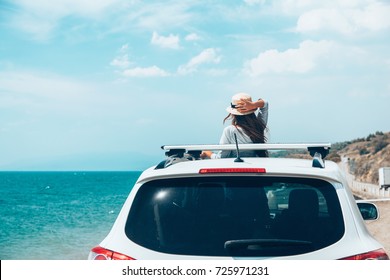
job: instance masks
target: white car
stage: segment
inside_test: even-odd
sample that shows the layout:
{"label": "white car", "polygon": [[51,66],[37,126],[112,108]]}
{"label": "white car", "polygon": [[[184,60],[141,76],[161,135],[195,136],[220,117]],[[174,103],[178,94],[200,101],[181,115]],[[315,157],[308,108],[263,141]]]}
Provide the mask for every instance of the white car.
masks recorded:
{"label": "white car", "polygon": [[[343,174],[336,163],[324,159],[330,148],[330,144],[241,144],[238,151],[238,145],[215,145],[163,146],[168,158],[159,164],[144,171],[131,191],[109,234],[99,245],[91,250],[88,260],[135,259],[169,260],[176,259],[297,259],[325,260],[338,259],[389,259],[382,245],[373,238],[365,227],[364,219],[378,219],[377,207],[371,203],[357,204],[348,186]],[[267,150],[302,149],[309,149],[313,160],[264,157],[240,158],[240,151],[260,149]],[[199,159],[200,150],[236,150],[237,158],[211,159],[203,160]]]}

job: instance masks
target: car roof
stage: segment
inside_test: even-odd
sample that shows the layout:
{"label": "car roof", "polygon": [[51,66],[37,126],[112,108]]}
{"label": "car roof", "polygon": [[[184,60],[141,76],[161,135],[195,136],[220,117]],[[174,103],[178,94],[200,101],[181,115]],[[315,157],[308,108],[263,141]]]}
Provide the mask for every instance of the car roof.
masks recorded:
{"label": "car roof", "polygon": [[[144,171],[139,178],[137,182],[147,181],[160,178],[169,178],[204,175],[199,173],[201,169],[214,168],[264,168],[266,172],[262,175],[270,176],[313,177],[321,178],[334,181],[343,182],[344,178],[342,173],[336,163],[331,161],[324,161],[324,167],[322,168],[313,167],[313,161],[308,159],[278,158],[264,158],[254,157],[252,158],[242,158],[244,162],[235,162],[233,158],[197,160],[186,160],[184,159],[164,168],[158,168],[158,165],[150,168]],[[224,173],[223,176],[231,176],[238,175],[237,173]]]}

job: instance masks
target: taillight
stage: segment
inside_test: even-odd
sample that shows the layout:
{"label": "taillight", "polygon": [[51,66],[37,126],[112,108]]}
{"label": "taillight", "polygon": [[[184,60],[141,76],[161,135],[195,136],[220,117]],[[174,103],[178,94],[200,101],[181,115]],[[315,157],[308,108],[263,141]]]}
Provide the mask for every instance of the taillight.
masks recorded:
{"label": "taillight", "polygon": [[203,168],[205,169],[200,169],[199,172],[200,174],[217,173],[266,173],[266,172],[265,168]]}
{"label": "taillight", "polygon": [[98,247],[93,248],[90,253],[90,259],[95,260],[134,260],[134,258],[132,258],[126,255],[119,253],[97,246]]}
{"label": "taillight", "polygon": [[372,251],[364,253],[343,258],[340,260],[389,260],[389,256],[386,253],[384,249],[380,249],[378,250]]}

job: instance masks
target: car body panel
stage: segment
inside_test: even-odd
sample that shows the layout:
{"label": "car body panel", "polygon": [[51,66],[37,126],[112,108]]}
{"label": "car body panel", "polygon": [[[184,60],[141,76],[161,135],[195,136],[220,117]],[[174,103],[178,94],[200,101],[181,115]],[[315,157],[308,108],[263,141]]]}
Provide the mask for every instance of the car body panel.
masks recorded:
{"label": "car body panel", "polygon": [[[131,191],[111,230],[105,239],[101,242],[100,246],[129,256],[136,259],[149,259],[158,260],[181,259],[186,260],[197,259],[270,259],[313,259],[317,260],[326,259],[338,259],[379,249],[384,247],[372,237],[365,225],[351,191],[348,186],[344,175],[339,169],[337,164],[331,161],[325,161],[325,168],[312,167],[312,161],[305,159],[257,158],[243,158],[244,162],[234,162],[234,158],[225,159],[186,161],[177,163],[166,168],[158,169],[154,166],[144,171]],[[219,167],[250,168],[256,167],[265,168],[266,172],[257,174],[240,174],[240,176],[278,176],[300,178],[310,178],[321,179],[330,182],[336,190],[342,210],[345,229],[343,237],[332,245],[312,252],[298,255],[275,257],[223,257],[180,255],[162,253],[148,249],[133,242],[126,236],[125,227],[132,203],[140,187],[147,182],[159,179],[198,177],[212,176],[208,174],[199,174],[199,170],[203,168],[221,168]],[[215,176],[229,176],[229,174],[211,174]]]}

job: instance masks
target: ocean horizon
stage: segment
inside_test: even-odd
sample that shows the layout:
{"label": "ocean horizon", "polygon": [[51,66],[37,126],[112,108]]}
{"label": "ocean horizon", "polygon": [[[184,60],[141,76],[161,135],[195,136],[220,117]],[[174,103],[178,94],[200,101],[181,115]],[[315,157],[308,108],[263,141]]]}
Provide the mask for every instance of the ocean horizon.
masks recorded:
{"label": "ocean horizon", "polygon": [[0,260],[82,260],[87,259],[90,249],[99,244],[110,230],[130,191],[142,171],[1,171],[0,176]]}

